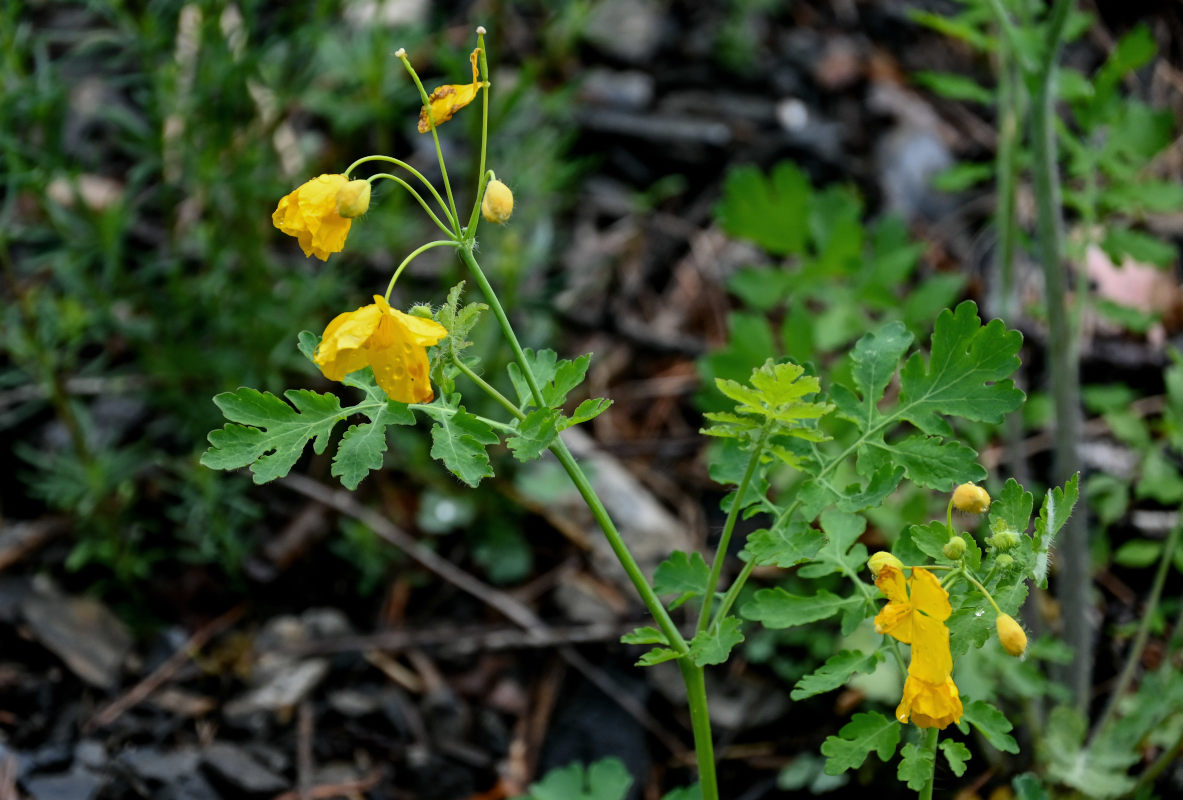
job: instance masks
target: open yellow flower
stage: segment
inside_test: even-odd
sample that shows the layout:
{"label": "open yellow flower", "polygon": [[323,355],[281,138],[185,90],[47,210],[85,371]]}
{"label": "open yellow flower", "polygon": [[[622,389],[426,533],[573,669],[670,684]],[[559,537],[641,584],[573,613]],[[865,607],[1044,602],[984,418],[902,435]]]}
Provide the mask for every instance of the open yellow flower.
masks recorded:
{"label": "open yellow flower", "polygon": [[952,679],[952,659],[949,640],[949,631],[945,623],[952,612],[947,593],[938,580],[930,571],[917,567],[913,568],[911,578],[906,581],[899,567],[887,562],[881,566],[875,583],[890,601],[874,619],[875,630],[912,646],[912,657],[901,701],[896,711],[897,719],[903,722],[913,721],[917,726],[945,728],[950,722],[958,722],[963,711],[958,691]]}
{"label": "open yellow flower", "polygon": [[437,343],[447,335],[447,330],[435,321],[406,314],[391,307],[382,296],[374,295],[374,303],[336,316],[326,328],[313,360],[329,380],[341,381],[348,374],[368,366],[372,367],[376,382],[391,399],[403,403],[428,403],[434,396],[429,380],[426,347]]}
{"label": "open yellow flower", "polygon": [[352,221],[341,216],[337,208],[338,191],[349,183],[349,179],[339,174],[324,174],[306,182],[280,200],[272,218],[275,226],[286,234],[296,237],[306,256],[314,255],[326,262],[329,255],[342,250]]}
{"label": "open yellow flower", "polygon": [[472,69],[472,84],[438,86],[429,95],[430,116],[427,105],[421,109],[418,126],[419,133],[428,133],[432,128],[432,122],[437,127],[451,119],[454,114],[472,102],[485,84],[479,80],[478,59],[481,48],[475,48],[469,58]]}
{"label": "open yellow flower", "polygon": [[902,699],[896,710],[896,718],[902,723],[911,722],[922,728],[938,728],[943,729],[951,723],[958,723],[964,711],[957,687],[950,676],[940,682],[932,683],[916,678],[909,667],[909,674],[905,682]]}

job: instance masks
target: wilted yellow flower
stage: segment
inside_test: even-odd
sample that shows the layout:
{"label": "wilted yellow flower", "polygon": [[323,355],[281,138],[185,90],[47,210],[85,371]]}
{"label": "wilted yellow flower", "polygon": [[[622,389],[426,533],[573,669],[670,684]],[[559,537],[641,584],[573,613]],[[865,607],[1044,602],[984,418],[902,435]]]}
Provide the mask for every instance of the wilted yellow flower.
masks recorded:
{"label": "wilted yellow flower", "polygon": [[455,113],[472,102],[484,84],[479,80],[478,59],[481,49],[476,47],[469,56],[472,69],[472,84],[437,86],[428,97],[431,113],[429,117],[427,106],[421,108],[418,126],[419,133],[428,133],[432,128],[432,123],[438,126],[451,119]]}
{"label": "wilted yellow flower", "polygon": [[996,627],[1000,642],[1005,650],[1011,655],[1017,657],[1023,655],[1027,646],[1027,637],[1022,627],[1010,615],[1002,614],[996,617]]}
{"label": "wilted yellow flower", "polygon": [[338,213],[337,202],[339,190],[350,182],[343,174],[324,174],[308,181],[281,199],[272,217],[274,225],[284,233],[296,237],[306,256],[314,255],[326,262],[329,255],[342,250],[352,222]]}
{"label": "wilted yellow flower", "polygon": [[964,512],[979,514],[986,512],[989,508],[991,499],[986,490],[972,483],[965,483],[956,487],[953,493],[953,506]]}
{"label": "wilted yellow flower", "polygon": [[913,676],[911,666],[905,682],[902,699],[896,710],[896,717],[902,724],[909,721],[922,728],[938,728],[943,729],[951,723],[959,722],[963,712],[963,708],[957,688],[951,677],[947,677],[941,682],[931,683]]}
{"label": "wilted yellow flower", "polygon": [[491,223],[502,224],[506,223],[512,214],[514,206],[514,198],[511,190],[500,180],[492,179],[486,187],[481,206],[482,216]]}
{"label": "wilted yellow flower", "polygon": [[339,315],[326,327],[314,359],[324,375],[331,380],[341,381],[348,374],[368,366],[372,367],[376,382],[392,400],[404,403],[426,403],[432,400],[433,394],[428,375],[427,346],[436,344],[447,335],[447,330],[435,321],[406,314],[391,307],[382,296],[374,295],[374,303]]}

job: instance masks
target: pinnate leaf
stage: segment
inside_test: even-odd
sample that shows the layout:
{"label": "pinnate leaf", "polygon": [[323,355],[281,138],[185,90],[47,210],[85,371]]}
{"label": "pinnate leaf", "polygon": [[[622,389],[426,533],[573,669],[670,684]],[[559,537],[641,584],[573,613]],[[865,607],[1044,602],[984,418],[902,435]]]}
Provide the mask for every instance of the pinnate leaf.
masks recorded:
{"label": "pinnate leaf", "polygon": [[755,166],[739,166],[728,173],[716,215],[722,227],[728,234],[755,242],[769,252],[778,255],[798,254],[804,251],[808,232],[807,227],[811,190],[809,178],[794,164],[786,161],[777,164],[767,179]]}
{"label": "pinnate leaf", "polygon": [[961,777],[965,772],[967,768],[966,763],[971,758],[971,754],[968,748],[962,743],[954,740],[947,739],[940,742],[940,748],[944,755],[952,771],[957,777]]}
{"label": "pinnate leaf", "polygon": [[853,607],[861,606],[864,600],[860,597],[839,597],[823,589],[813,596],[797,596],[779,587],[757,591],[752,599],[743,605],[741,612],[746,619],[760,622],[767,628],[782,629],[806,624],[831,617]]}
{"label": "pinnate leaf", "polygon": [[721,620],[717,627],[713,625],[709,628],[696,634],[690,643],[690,657],[698,667],[724,663],[735,646],[744,640],[740,620],[733,616],[728,616]]}
{"label": "pinnate leaf", "polygon": [[552,408],[533,410],[517,423],[517,432],[506,439],[506,445],[513,453],[516,459],[523,462],[531,461],[541,456],[549,447],[558,435],[559,427],[560,413]]}
{"label": "pinnate leaf", "polygon": [[745,547],[745,553],[760,566],[774,565],[783,568],[789,568],[813,559],[825,542],[825,537],[821,532],[807,524],[799,517],[794,515],[785,523],[776,525],[771,529],[761,529],[749,534]]}
{"label": "pinnate leaf", "polygon": [[697,552],[688,554],[681,551],[675,551],[657,567],[654,573],[653,588],[658,595],[677,594],[677,598],[670,604],[670,608],[675,608],[693,597],[702,596],[706,590],[710,571],[702,555]]}
{"label": "pinnate leaf", "polygon": [[830,736],[822,743],[821,752],[827,757],[825,772],[829,775],[837,775],[847,770],[861,766],[871,752],[876,753],[881,761],[887,761],[894,753],[899,742],[901,726],[895,721],[877,712],[857,713],[839,732],[839,736]]}
{"label": "pinnate leaf", "polygon": [[935,762],[935,752],[909,742],[901,749],[901,759],[897,769],[897,778],[912,790],[918,792],[924,788],[933,773]]}
{"label": "pinnate leaf", "polygon": [[1049,489],[1046,494],[1037,519],[1033,536],[1035,549],[1035,563],[1033,577],[1042,588],[1046,588],[1049,563],[1049,553],[1056,536],[1067,521],[1078,499],[1079,472],[1071,477],[1062,488],[1058,487]]}
{"label": "pinnate leaf", "polygon": [[882,659],[878,652],[867,653],[843,650],[829,657],[824,664],[811,673],[804,676],[797,681],[791,693],[791,699],[795,701],[833,690],[846,684],[855,673],[871,673]]}
{"label": "pinnate leaf", "polygon": [[420,408],[436,421],[431,430],[433,445],[430,452],[432,457],[442,462],[455,476],[468,485],[474,487],[485,477],[493,475],[493,470],[486,450],[487,446],[499,442],[499,437],[489,425],[459,406],[460,395],[453,395],[437,402]]}
{"label": "pinnate leaf", "polygon": [[1003,713],[992,705],[984,701],[978,700],[965,705],[963,711],[963,721],[973,725],[991,745],[1004,752],[1015,753],[1019,752],[1018,744],[1009,733],[1013,726]]}

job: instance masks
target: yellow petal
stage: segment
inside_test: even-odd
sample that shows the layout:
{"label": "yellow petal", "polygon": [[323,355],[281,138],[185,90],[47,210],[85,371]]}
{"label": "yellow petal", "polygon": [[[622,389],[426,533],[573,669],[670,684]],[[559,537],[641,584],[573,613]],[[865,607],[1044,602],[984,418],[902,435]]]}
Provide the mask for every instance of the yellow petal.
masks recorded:
{"label": "yellow petal", "polygon": [[963,712],[958,690],[951,678],[935,684],[925,682],[910,676],[905,683],[902,700],[896,710],[897,719],[901,722],[912,722],[922,728],[943,728],[960,720]]}
{"label": "yellow petal", "polygon": [[912,617],[912,658],[907,674],[930,683],[943,682],[952,672],[952,660],[949,639],[949,629],[941,622],[918,613]]}
{"label": "yellow petal", "polygon": [[928,616],[941,621],[948,619],[952,612],[947,592],[940,584],[939,580],[928,570],[921,568],[913,568],[911,579],[909,583],[912,606]]}
{"label": "yellow petal", "polygon": [[900,568],[890,563],[885,563],[881,567],[875,581],[876,585],[884,595],[893,601],[904,602],[908,600],[908,596],[905,579]]}
{"label": "yellow petal", "polygon": [[325,261],[331,253],[342,250],[352,221],[339,216],[336,209],[337,192],[349,181],[342,175],[325,174],[306,182],[280,200],[272,217],[273,224],[286,234],[296,237],[306,256],[314,255]]}
{"label": "yellow petal", "polygon": [[480,47],[470,53],[470,61],[472,68],[472,83],[468,85],[457,84],[435,87],[428,98],[430,116],[427,105],[421,109],[417,130],[421,133],[428,133],[432,128],[432,122],[437,127],[451,119],[454,114],[472,102],[483,85],[479,80],[478,59]]}
{"label": "yellow petal", "polygon": [[340,381],[348,374],[363,368],[369,364],[369,341],[377,330],[382,316],[380,310],[374,305],[367,305],[350,312],[342,313],[332,320],[326,328],[316,352],[314,360],[327,379]]}
{"label": "yellow petal", "polygon": [[433,394],[428,377],[429,365],[425,348],[403,341],[396,340],[391,346],[370,350],[370,361],[377,383],[392,400],[405,403],[426,403],[432,400]]}

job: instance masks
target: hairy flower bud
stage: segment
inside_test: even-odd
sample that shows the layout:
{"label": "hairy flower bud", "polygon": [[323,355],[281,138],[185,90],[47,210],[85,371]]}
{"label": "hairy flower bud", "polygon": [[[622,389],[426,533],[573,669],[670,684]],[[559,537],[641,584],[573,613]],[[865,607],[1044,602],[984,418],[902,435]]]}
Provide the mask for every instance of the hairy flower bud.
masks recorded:
{"label": "hairy flower bud", "polygon": [[513,213],[514,199],[511,191],[501,180],[493,179],[487,185],[481,207],[482,214],[486,220],[498,224],[505,224]]}
{"label": "hairy flower bud", "polygon": [[967,483],[957,486],[953,493],[953,505],[960,511],[978,514],[983,513],[989,509],[991,499],[986,490],[972,483]]}
{"label": "hairy flower bud", "polygon": [[337,212],[341,217],[349,219],[358,217],[365,213],[369,208],[371,193],[371,184],[365,180],[351,180],[338,190],[336,201]]}
{"label": "hairy flower bud", "polygon": [[997,567],[1002,570],[1005,570],[1011,567],[1014,563],[1013,557],[1005,553],[998,555],[996,561]]}
{"label": "hairy flower bud", "polygon": [[873,576],[877,577],[882,568],[888,564],[902,571],[903,567],[902,563],[897,557],[886,551],[880,551],[873,554],[868,560],[867,565]]}
{"label": "hairy flower bud", "polygon": [[1012,656],[1020,656],[1025,652],[1027,645],[1027,637],[1021,626],[1010,615],[1002,614],[996,618],[996,627],[1000,642],[1005,650]]}
{"label": "hairy flower bud", "polygon": [[997,532],[988,540],[995,548],[1001,551],[1011,550],[1019,544],[1020,538],[1018,533],[1009,529],[1004,529]]}
{"label": "hairy flower bud", "polygon": [[954,536],[943,546],[943,552],[946,557],[952,560],[958,560],[963,556],[966,550],[967,546],[964,538],[960,536]]}

